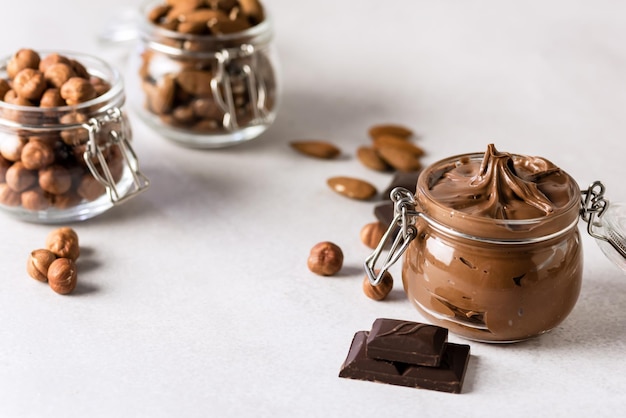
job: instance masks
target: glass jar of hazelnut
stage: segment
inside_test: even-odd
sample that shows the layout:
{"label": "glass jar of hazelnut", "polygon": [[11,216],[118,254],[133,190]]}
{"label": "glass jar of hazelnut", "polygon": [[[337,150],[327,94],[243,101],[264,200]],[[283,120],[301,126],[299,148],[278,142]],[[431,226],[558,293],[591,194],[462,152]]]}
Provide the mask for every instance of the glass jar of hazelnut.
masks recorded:
{"label": "glass jar of hazelnut", "polygon": [[199,0],[193,1],[157,0],[144,3],[138,23],[140,51],[132,55],[128,79],[131,102],[143,120],[164,136],[186,146],[202,148],[224,147],[253,139],[266,130],[275,119],[279,97],[278,87],[277,60],[272,42],[273,28],[266,11],[257,0]]}
{"label": "glass jar of hazelnut", "polygon": [[131,130],[123,109],[125,94],[120,74],[98,58],[74,53],[41,53],[28,49],[21,49],[13,55],[0,60],[0,209],[26,221],[51,223],[81,220],[93,217],[137,194],[148,186],[148,181],[139,170],[135,154],[130,145]]}

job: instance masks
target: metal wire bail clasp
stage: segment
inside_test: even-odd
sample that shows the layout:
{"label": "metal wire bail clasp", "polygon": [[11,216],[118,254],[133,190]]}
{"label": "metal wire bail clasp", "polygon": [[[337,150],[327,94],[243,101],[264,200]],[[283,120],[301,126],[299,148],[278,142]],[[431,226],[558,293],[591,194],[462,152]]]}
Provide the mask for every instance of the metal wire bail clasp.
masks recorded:
{"label": "metal wire bail clasp", "polygon": [[[149,186],[149,180],[139,169],[137,157],[129,142],[130,132],[126,119],[119,108],[115,107],[106,112],[104,116],[90,119],[83,127],[88,130],[88,140],[86,148],[83,154],[83,158],[93,177],[104,186],[113,204],[120,204],[143,191]],[[113,146],[118,147],[124,161],[125,167],[129,168],[132,176],[132,185],[126,190],[120,190],[116,182],[103,152]],[[115,126],[108,133],[109,138],[105,141],[97,140],[103,129],[103,127]],[[96,167],[96,160],[100,164]]]}
{"label": "metal wire bail clasp", "polygon": [[589,186],[587,190],[581,192],[581,204],[580,215],[582,220],[587,223],[587,231],[592,237],[610,244],[612,248],[618,252],[621,257],[626,258],[626,245],[621,231],[615,230],[610,228],[604,227],[603,222],[599,220],[609,207],[609,201],[604,197],[605,187],[601,181],[596,181]]}
{"label": "metal wire bail clasp", "polygon": [[[379,285],[385,272],[396,262],[405,251],[412,240],[417,236],[416,219],[422,213],[415,211],[415,206],[414,195],[406,189],[401,187],[397,187],[389,194],[394,204],[394,218],[378,245],[372,254],[365,260],[364,267],[370,283],[374,286]],[[392,242],[390,249],[379,271],[376,271],[376,265],[384,250],[389,242]],[[397,226],[400,229],[394,237]]]}
{"label": "metal wire bail clasp", "polygon": [[234,58],[240,58],[249,57],[250,61],[241,66],[241,71],[246,81],[248,93],[248,98],[252,108],[253,116],[252,124],[261,124],[267,122],[267,112],[265,108],[265,104],[267,96],[266,87],[262,77],[257,77],[257,52],[254,46],[249,44],[243,44],[237,49],[224,49],[215,53],[215,57],[217,61],[217,68],[215,76],[211,80],[211,88],[215,101],[224,113],[222,124],[225,128],[231,131],[235,130],[239,128],[239,124],[237,120],[236,107],[228,66]]}

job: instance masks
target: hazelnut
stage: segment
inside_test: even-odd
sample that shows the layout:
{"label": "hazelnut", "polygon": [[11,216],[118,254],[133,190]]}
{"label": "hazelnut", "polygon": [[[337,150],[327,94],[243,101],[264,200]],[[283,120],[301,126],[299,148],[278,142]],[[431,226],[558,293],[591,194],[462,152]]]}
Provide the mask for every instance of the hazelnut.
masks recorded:
{"label": "hazelnut", "polygon": [[96,96],[98,97],[104,94],[110,90],[111,89],[111,85],[106,81],[99,77],[94,76],[89,78],[90,82],[94,88],[96,92]]}
{"label": "hazelnut", "polygon": [[366,224],[360,231],[360,238],[363,243],[369,248],[374,249],[377,247],[386,231],[386,229],[382,223],[378,221]]}
{"label": "hazelnut", "polygon": [[78,61],[73,59],[69,59],[70,65],[73,71],[76,75],[78,77],[86,79],[89,79],[90,75],[85,66]]}
{"label": "hazelnut", "polygon": [[21,197],[21,203],[24,208],[28,210],[35,211],[45,210],[49,208],[51,203],[49,196],[46,195],[43,190],[36,188],[22,192]]}
{"label": "hazelnut", "polygon": [[379,301],[385,299],[392,289],[393,287],[393,278],[391,274],[387,271],[386,271],[378,285],[375,286],[370,283],[368,276],[365,276],[362,285],[363,291],[368,298]]}
{"label": "hazelnut", "polygon": [[48,68],[54,64],[59,63],[64,63],[70,65],[72,64],[68,58],[57,53],[52,53],[42,59],[39,64],[39,70],[44,74]]}
{"label": "hazelnut", "polygon": [[6,184],[12,189],[17,192],[21,192],[29,188],[35,184],[37,178],[35,172],[25,168],[22,162],[17,162],[7,169],[6,176]]}
{"label": "hazelnut", "polygon": [[40,170],[38,180],[40,187],[47,192],[56,195],[64,194],[72,187],[72,180],[70,172],[64,167],[60,165],[53,165]]}
{"label": "hazelnut", "polygon": [[51,108],[56,107],[65,106],[66,104],[60,94],[60,90],[56,88],[50,88],[45,90],[40,100],[39,106],[43,108]]}
{"label": "hazelnut", "polygon": [[[34,104],[29,100],[25,98],[18,96],[15,90],[11,89],[12,90],[7,91],[4,97],[4,101],[7,103],[19,106],[34,106]],[[10,119],[19,119],[19,113],[16,115],[11,115]]]}
{"label": "hazelnut", "polygon": [[5,183],[0,183],[0,204],[7,206],[19,206],[21,203],[21,197],[20,193],[13,190]]}
{"label": "hazelnut", "polygon": [[30,49],[19,49],[7,64],[7,74],[9,78],[14,79],[18,73],[22,70],[26,68],[37,69],[40,64],[40,56],[34,51]]}
{"label": "hazelnut", "polygon": [[79,256],[80,253],[78,237],[77,233],[71,227],[61,227],[50,232],[47,237],[45,247],[52,252],[58,257],[64,258],[68,258],[75,261]]}
{"label": "hazelnut", "polygon": [[78,195],[88,201],[93,201],[100,197],[106,192],[106,188],[94,177],[89,173],[83,176],[78,186],[77,191]]}
{"label": "hazelnut", "polygon": [[37,170],[45,167],[53,163],[55,158],[54,149],[52,145],[46,142],[38,141],[29,141],[23,147],[21,155],[21,160],[25,168],[32,170]]}
{"label": "hazelnut", "polygon": [[9,134],[4,134],[0,131],[0,155],[9,161],[15,162],[20,160],[22,151],[26,141],[20,137],[15,135]]}
{"label": "hazelnut", "polygon": [[19,97],[33,101],[38,101],[41,97],[46,88],[46,82],[42,73],[38,70],[30,68],[25,68],[16,75],[13,81],[13,88]]}
{"label": "hazelnut", "polygon": [[321,242],[312,247],[308,260],[308,268],[314,273],[324,276],[332,276],[341,270],[343,263],[343,253],[340,247],[331,242]]}
{"label": "hazelnut", "polygon": [[[88,131],[81,127],[82,128],[68,129],[63,130],[60,134],[63,141],[68,145],[75,145],[86,142],[88,139]],[[62,116],[59,120],[61,124],[68,125],[81,124],[87,121],[88,117],[83,113],[76,112],[72,113],[68,113]]]}
{"label": "hazelnut", "polygon": [[81,197],[77,195],[75,191],[70,190],[66,193],[59,195],[54,195],[52,202],[53,206],[58,209],[66,209],[78,205],[82,201]]}
{"label": "hazelnut", "polygon": [[71,293],[75,289],[77,282],[77,269],[74,261],[68,258],[58,258],[51,263],[49,267],[47,276],[49,285],[54,292],[64,295]]}
{"label": "hazelnut", "polygon": [[56,256],[48,250],[44,249],[39,249],[31,252],[27,264],[27,271],[30,276],[35,279],[42,282],[46,282],[48,281],[47,277],[49,268],[52,262],[56,260]]}
{"label": "hazelnut", "polygon": [[5,158],[0,155],[0,183],[6,182],[5,181],[6,172],[11,165],[11,163],[5,159]]}
{"label": "hazelnut", "polygon": [[68,64],[60,63],[55,63],[48,67],[44,73],[44,77],[48,84],[56,88],[62,88],[60,87],[68,81],[68,80],[76,75],[73,69]]}
{"label": "hazelnut", "polygon": [[0,100],[2,100],[5,98],[4,97],[9,90],[11,90],[11,87],[7,81],[3,79],[0,79]]}
{"label": "hazelnut", "polygon": [[66,102],[69,105],[74,105],[88,101],[96,97],[95,89],[89,81],[83,78],[77,77],[72,77],[62,85],[60,90],[61,96]]}

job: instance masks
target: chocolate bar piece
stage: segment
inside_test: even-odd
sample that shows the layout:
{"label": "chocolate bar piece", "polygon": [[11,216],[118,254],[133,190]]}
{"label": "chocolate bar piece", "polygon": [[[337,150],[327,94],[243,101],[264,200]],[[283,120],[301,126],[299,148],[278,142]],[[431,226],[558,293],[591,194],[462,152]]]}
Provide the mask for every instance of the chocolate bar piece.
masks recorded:
{"label": "chocolate bar piece", "polygon": [[374,322],[367,341],[367,354],[369,358],[427,366],[439,366],[448,334],[448,330],[437,326],[420,323],[392,319],[378,318]]}
{"label": "chocolate bar piece", "polygon": [[417,186],[417,182],[420,172],[421,171],[416,171],[412,172],[397,172],[394,176],[391,182],[388,186],[383,192],[382,196],[387,199],[390,199],[390,194],[393,189],[397,187],[402,187],[408,190],[414,194],[416,191]]}
{"label": "chocolate bar piece", "polygon": [[347,357],[339,373],[339,377],[384,383],[402,386],[434,390],[453,393],[460,393],[461,391],[469,357],[470,346],[448,343],[441,360],[439,367],[416,366],[404,363],[372,359],[366,356],[366,346],[368,335],[368,331],[359,331],[355,335]]}

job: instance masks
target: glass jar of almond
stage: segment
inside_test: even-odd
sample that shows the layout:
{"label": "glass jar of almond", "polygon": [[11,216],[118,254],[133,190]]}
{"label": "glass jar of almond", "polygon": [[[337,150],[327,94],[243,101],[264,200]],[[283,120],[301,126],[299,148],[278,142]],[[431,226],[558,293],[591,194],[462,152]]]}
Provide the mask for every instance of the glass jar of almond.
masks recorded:
{"label": "glass jar of almond", "polygon": [[91,56],[73,53],[39,52],[29,49],[22,49],[0,61],[0,209],[23,220],[46,223],[66,222],[87,219],[99,214],[146,189],[148,181],[139,170],[136,156],[130,144],[131,130],[123,110],[125,98],[124,88],[120,74],[103,61]]}
{"label": "glass jar of almond", "polygon": [[164,136],[183,145],[200,148],[222,147],[244,142],[257,137],[271,125],[276,116],[279,94],[277,59],[272,41],[273,31],[272,24],[267,12],[258,0],[153,0],[144,4],[140,11],[139,27],[139,51],[132,55],[128,77],[131,102],[144,121]]}

